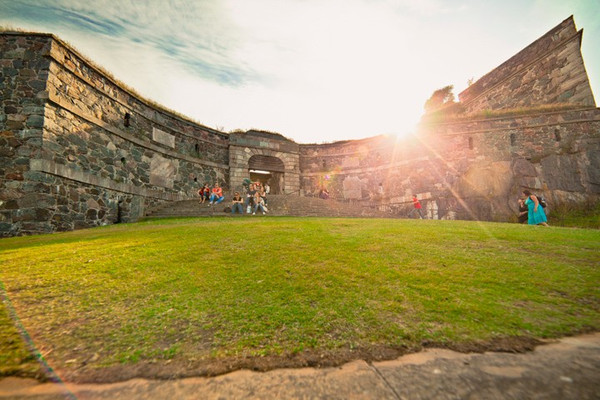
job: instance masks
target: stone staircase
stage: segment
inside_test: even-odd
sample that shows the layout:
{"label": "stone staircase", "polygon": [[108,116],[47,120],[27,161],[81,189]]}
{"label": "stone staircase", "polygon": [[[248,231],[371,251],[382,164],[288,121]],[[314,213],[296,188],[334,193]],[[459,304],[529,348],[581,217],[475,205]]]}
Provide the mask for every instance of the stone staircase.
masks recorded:
{"label": "stone staircase", "polygon": [[[300,216],[331,217],[374,217],[389,218],[393,216],[372,207],[366,207],[358,203],[353,203],[338,201],[332,199],[326,200],[310,197],[303,197],[291,195],[271,195],[267,196],[268,204],[267,216]],[[146,213],[146,217],[153,218],[178,217],[199,217],[222,216],[231,216],[231,212],[224,212],[225,208],[231,207],[231,199],[227,199],[219,205],[208,206],[208,202],[200,205],[197,199],[187,200],[164,204],[163,206]]]}

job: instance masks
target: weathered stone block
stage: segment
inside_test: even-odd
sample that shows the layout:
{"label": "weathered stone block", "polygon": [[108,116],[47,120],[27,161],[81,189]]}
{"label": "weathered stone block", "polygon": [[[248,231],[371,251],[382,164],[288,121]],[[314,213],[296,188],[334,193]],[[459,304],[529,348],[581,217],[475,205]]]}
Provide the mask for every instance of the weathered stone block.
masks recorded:
{"label": "weathered stone block", "polygon": [[154,127],[153,126],[152,133],[152,140],[162,144],[171,148],[175,148],[175,138],[174,136]]}
{"label": "weathered stone block", "polygon": [[173,181],[176,176],[177,171],[178,167],[178,161],[165,158],[157,154],[153,158],[150,167],[150,183],[154,185],[169,188],[173,188]]}
{"label": "weathered stone block", "polygon": [[30,128],[42,128],[44,124],[44,117],[39,115],[30,115],[27,119],[27,126]]}
{"label": "weathered stone block", "polygon": [[32,181],[38,182],[51,183],[55,183],[56,179],[55,177],[46,173],[37,171],[25,171],[24,174],[25,179]]}
{"label": "weathered stone block", "polygon": [[590,183],[593,184],[592,189],[595,193],[600,193],[600,150],[591,150],[587,152],[588,165],[587,166],[587,171]]}
{"label": "weathered stone block", "polygon": [[8,105],[4,107],[4,110],[5,114],[16,114],[19,112],[18,108],[12,105]]}
{"label": "weathered stone block", "polygon": [[86,219],[91,220],[95,220],[98,218],[97,211],[98,210],[92,209],[88,209],[86,213]]}
{"label": "weathered stone block", "polygon": [[571,191],[575,192],[584,190],[582,179],[581,170],[578,164],[577,157],[576,155],[552,155],[541,160],[541,164],[545,180],[549,186],[560,190]]}
{"label": "weathered stone block", "polygon": [[19,204],[17,200],[9,200],[5,201],[0,201],[0,209],[9,210],[15,210],[19,209]]}

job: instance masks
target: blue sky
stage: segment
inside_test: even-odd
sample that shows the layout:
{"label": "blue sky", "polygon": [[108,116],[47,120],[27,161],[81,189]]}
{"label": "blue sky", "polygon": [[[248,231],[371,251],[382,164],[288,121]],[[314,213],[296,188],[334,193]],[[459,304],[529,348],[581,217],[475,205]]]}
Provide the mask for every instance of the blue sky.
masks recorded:
{"label": "blue sky", "polygon": [[579,29],[584,28],[582,52],[596,99],[600,96],[600,0],[509,0],[499,1],[465,0],[149,0],[0,0],[0,25],[56,34],[146,97],[189,116],[208,126],[226,131],[253,128],[278,132],[301,143],[314,143],[361,138],[382,134],[403,134],[412,130],[422,113],[424,103],[434,90],[452,83],[456,95],[466,87],[468,79],[479,78],[525,47],[572,14]]}

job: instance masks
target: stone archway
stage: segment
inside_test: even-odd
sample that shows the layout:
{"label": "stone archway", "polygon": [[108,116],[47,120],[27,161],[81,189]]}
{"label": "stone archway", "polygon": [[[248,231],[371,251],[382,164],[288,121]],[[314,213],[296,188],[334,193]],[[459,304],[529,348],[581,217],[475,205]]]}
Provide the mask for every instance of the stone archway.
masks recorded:
{"label": "stone archway", "polygon": [[267,178],[271,179],[270,185],[273,193],[292,195],[300,192],[299,145],[280,135],[261,131],[249,131],[245,133],[231,133],[229,138],[230,142],[229,151],[230,168],[229,172],[230,178],[230,186],[232,190],[243,190],[243,183],[245,179],[250,177],[250,171],[262,172],[262,174],[251,175],[259,180]]}
{"label": "stone archway", "polygon": [[279,194],[283,192],[285,175],[285,166],[283,161],[277,157],[261,154],[257,154],[250,157],[248,161],[248,172],[252,181],[261,181],[263,184],[268,183],[271,189],[270,194]]}

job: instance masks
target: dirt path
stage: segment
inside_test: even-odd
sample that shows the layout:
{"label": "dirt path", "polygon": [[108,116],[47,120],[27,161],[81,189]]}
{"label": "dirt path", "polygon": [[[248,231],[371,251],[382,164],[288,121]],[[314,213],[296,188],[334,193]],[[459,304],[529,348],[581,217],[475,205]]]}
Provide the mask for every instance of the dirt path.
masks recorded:
{"label": "dirt path", "polygon": [[80,399],[273,399],[488,399],[600,399],[600,333],[568,338],[538,347],[532,352],[521,354],[502,353],[464,354],[442,349],[430,349],[420,353],[407,355],[392,361],[374,362],[355,361],[338,368],[312,369],[280,369],[262,373],[243,370],[212,378],[189,378],[167,381],[136,379],[110,384],[69,384],[39,383],[31,379],[10,378],[0,379],[0,399],[29,399],[33,400]]}

